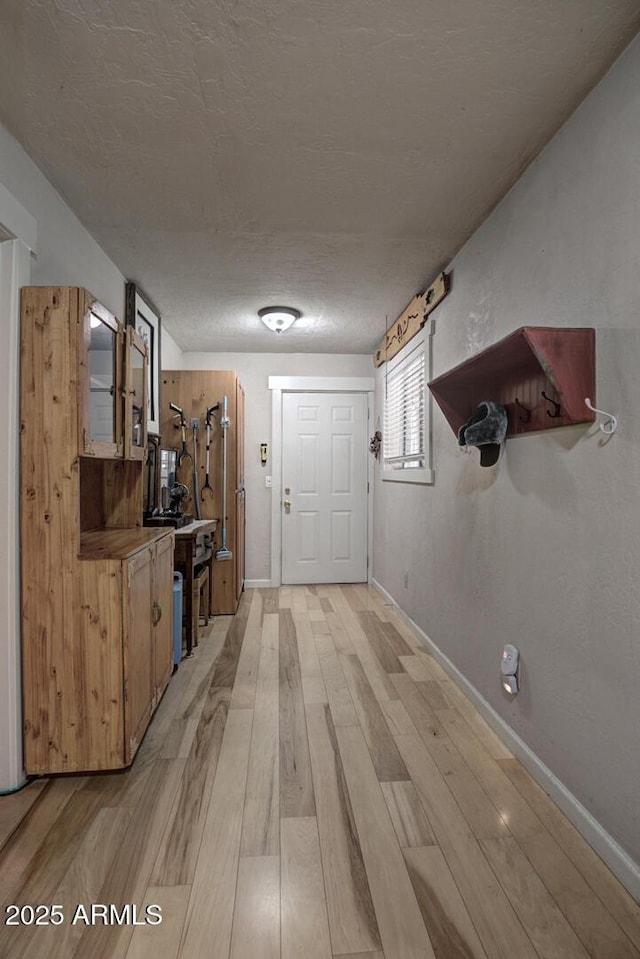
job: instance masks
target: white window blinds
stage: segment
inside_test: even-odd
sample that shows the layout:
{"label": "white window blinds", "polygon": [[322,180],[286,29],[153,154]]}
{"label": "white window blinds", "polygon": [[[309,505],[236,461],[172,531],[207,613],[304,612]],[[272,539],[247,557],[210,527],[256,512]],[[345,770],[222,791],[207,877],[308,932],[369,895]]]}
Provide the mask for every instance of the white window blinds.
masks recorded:
{"label": "white window blinds", "polygon": [[383,437],[383,446],[384,468],[395,470],[420,469],[426,467],[425,378],[426,362],[424,344],[420,345],[389,370],[386,375],[385,406],[385,427]]}

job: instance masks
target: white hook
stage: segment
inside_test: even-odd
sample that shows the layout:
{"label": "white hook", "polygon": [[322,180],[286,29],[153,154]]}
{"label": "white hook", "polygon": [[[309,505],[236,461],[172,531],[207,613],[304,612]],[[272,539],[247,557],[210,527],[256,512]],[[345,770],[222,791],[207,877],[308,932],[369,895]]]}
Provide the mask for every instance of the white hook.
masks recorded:
{"label": "white hook", "polygon": [[602,432],[609,435],[616,432],[618,425],[617,419],[614,415],[599,409],[592,405],[590,398],[585,398],[585,404],[590,410],[604,417],[608,417],[608,421],[605,423],[601,423],[599,427]]}

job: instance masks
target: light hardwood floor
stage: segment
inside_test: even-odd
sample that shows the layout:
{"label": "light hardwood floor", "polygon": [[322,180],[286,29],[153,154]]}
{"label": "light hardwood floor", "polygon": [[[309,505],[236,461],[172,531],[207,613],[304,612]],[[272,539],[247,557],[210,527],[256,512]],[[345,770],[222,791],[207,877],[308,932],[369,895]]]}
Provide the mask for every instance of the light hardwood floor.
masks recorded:
{"label": "light hardwood floor", "polygon": [[[246,591],[236,617],[219,617],[171,682],[132,767],[123,773],[39,780],[18,796],[0,799],[0,959],[474,959],[640,959],[640,908],[500,741],[393,610],[369,587],[315,587]],[[72,920],[78,904],[136,904],[140,923],[148,905],[162,908],[162,924],[86,925]],[[61,905],[65,920],[59,925],[6,927],[6,905]]]}

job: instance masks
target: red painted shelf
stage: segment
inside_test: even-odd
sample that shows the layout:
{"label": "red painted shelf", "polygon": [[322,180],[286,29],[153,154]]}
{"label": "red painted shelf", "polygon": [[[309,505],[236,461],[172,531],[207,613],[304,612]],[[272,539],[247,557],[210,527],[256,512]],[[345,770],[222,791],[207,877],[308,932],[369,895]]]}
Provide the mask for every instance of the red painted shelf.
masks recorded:
{"label": "red painted shelf", "polygon": [[[509,418],[508,436],[594,421],[596,415],[586,407],[584,400],[588,396],[595,404],[595,329],[589,328],[522,327],[485,350],[431,381],[429,387],[455,434],[471,416],[482,401],[490,400],[506,406]],[[550,416],[558,410],[560,415]]]}

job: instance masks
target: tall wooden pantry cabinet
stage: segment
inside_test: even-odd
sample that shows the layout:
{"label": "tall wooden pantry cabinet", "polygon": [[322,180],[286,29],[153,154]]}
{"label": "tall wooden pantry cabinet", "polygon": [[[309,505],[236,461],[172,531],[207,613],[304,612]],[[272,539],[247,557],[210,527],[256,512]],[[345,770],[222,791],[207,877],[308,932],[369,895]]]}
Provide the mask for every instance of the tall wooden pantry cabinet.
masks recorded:
{"label": "tall wooden pantry cabinet", "polygon": [[[187,451],[194,456],[192,420],[199,422],[196,432],[196,462],[198,507],[202,519],[217,519],[216,540],[216,555],[213,567],[212,612],[218,614],[235,614],[244,585],[245,555],[244,420],[244,390],[235,371],[162,371],[161,430],[163,447],[181,450],[180,418],[170,408],[170,403],[182,409],[187,425]],[[185,504],[185,511],[197,516],[193,490],[194,464],[192,459],[185,458],[178,469],[177,480],[188,488],[189,496]],[[226,516],[222,517],[223,455],[223,432],[221,426],[222,406],[226,395],[229,425],[227,433]],[[210,482],[212,493],[204,491],[206,471],[206,410],[216,405],[220,406],[212,416],[210,460]],[[218,554],[222,545],[223,527],[226,526],[226,544],[231,553],[231,560],[219,560]]]}
{"label": "tall wooden pantry cabinet", "polygon": [[172,673],[173,530],[142,528],[142,474],[146,443],[147,347],[132,329],[126,329],[84,289],[32,287],[23,289],[21,337],[21,543],[23,703],[25,768],[29,775],[115,769],[129,765]]}

